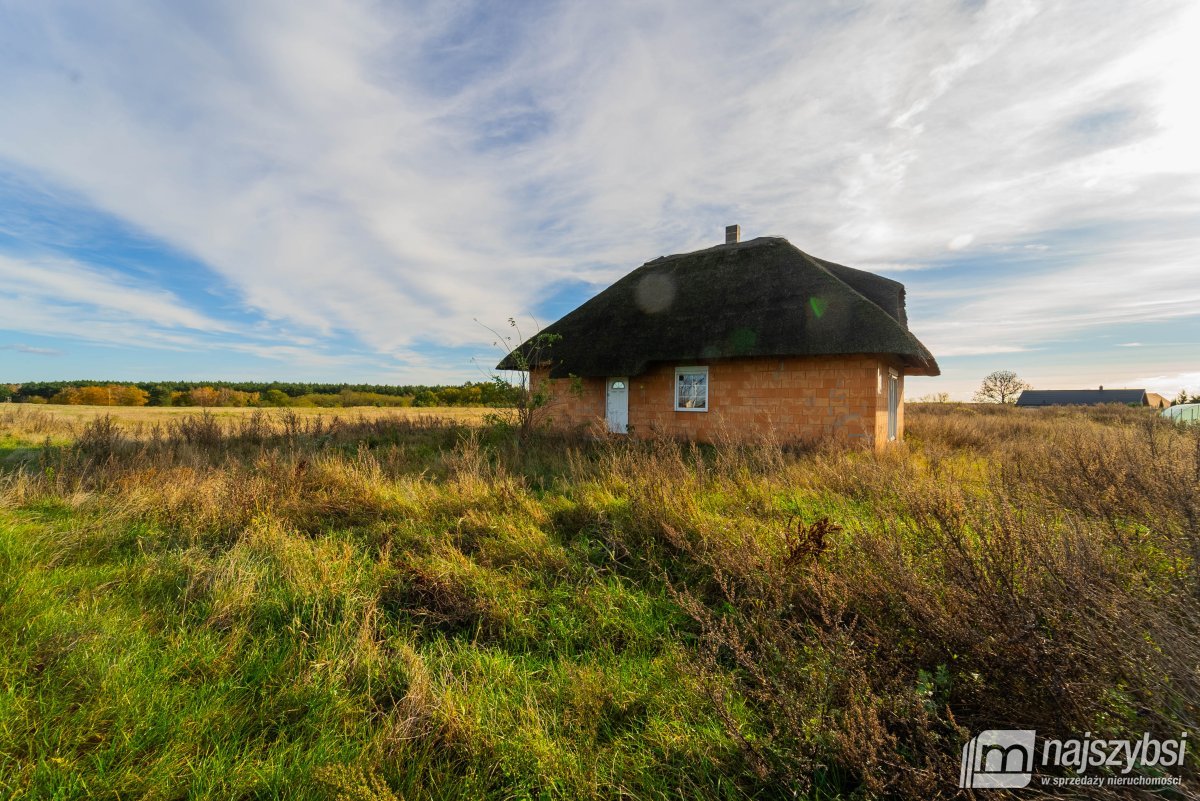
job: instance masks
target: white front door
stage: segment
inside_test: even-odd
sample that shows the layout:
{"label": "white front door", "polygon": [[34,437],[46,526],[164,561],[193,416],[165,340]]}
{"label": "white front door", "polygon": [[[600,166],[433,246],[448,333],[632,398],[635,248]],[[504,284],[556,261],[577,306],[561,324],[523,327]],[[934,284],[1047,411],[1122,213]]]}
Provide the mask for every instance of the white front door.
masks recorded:
{"label": "white front door", "polygon": [[606,418],[608,430],[613,433],[626,434],[628,425],[628,380],[623,377],[613,377],[606,380]]}

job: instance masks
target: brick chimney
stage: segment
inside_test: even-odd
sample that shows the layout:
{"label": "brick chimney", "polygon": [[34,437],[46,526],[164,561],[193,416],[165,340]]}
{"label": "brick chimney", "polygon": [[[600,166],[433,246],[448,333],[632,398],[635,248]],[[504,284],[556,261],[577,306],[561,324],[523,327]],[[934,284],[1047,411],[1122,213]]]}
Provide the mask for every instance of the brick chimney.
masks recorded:
{"label": "brick chimney", "polygon": [[725,230],[725,244],[735,244],[740,242],[740,225],[728,225]]}

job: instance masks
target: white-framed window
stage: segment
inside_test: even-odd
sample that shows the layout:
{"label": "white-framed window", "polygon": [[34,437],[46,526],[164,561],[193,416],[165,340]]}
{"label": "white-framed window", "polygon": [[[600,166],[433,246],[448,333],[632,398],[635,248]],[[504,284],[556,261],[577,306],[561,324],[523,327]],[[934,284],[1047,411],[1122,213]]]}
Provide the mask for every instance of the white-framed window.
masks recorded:
{"label": "white-framed window", "polygon": [[708,410],[708,367],[704,366],[694,367],[676,367],[675,372],[675,411],[681,411],[704,412]]}
{"label": "white-framed window", "polygon": [[898,439],[898,411],[901,398],[899,373],[894,369],[889,369],[887,408],[888,412],[887,421],[887,435],[889,442]]}

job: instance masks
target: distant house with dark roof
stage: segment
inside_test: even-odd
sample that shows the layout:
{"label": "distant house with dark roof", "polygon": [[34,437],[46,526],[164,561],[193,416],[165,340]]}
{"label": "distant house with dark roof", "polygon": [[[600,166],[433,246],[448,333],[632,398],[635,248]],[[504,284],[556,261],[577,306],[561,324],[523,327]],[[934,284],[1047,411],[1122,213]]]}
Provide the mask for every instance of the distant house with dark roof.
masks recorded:
{"label": "distant house with dark roof", "polygon": [[512,351],[497,367],[505,371],[530,367],[532,385],[548,388],[553,401],[548,412],[553,423],[566,427],[602,425],[611,433],[672,436],[711,442],[725,433],[734,437],[766,433],[787,441],[837,435],[879,447],[903,437],[903,384],[905,375],[937,375],[941,372],[931,354],[907,328],[904,285],[880,276],[810,256],[780,237],[764,237],[741,243],[738,226],[728,228],[725,245],[649,261]]}
{"label": "distant house with dark roof", "polygon": [[1024,390],[1015,403],[1020,407],[1030,407],[1072,405],[1093,406],[1107,404],[1115,404],[1145,406],[1162,409],[1171,406],[1170,401],[1156,393],[1148,392],[1144,389],[1106,389],[1102,386],[1097,389],[1079,390]]}

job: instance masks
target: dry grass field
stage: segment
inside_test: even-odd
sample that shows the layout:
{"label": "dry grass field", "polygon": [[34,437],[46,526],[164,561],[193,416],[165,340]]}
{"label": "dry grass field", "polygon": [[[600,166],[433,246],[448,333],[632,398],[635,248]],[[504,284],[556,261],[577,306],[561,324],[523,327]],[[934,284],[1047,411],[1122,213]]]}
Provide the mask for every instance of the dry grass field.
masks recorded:
{"label": "dry grass field", "polygon": [[[397,414],[184,416],[138,409],[131,418],[65,419],[76,410],[0,411],[0,798],[692,799],[938,799],[958,797],[959,752],[968,737],[986,728],[1029,728],[1045,734],[1122,738],[1194,736],[1200,716],[1200,427],[1179,428],[1138,409],[1052,410],[911,405],[907,444],[882,454],[821,445],[583,441],[544,435],[522,440],[503,426]],[[1191,748],[1181,790],[1089,791],[1086,797],[1194,798],[1200,749]],[[1012,798],[1054,794],[1033,785]]]}
{"label": "dry grass field", "polygon": [[30,445],[65,444],[75,441],[88,425],[102,418],[132,439],[138,440],[169,436],[182,423],[199,418],[210,420],[223,430],[235,431],[242,427],[273,423],[294,427],[316,420],[339,424],[366,421],[433,424],[454,423],[470,426],[480,425],[490,418],[504,418],[508,410],[477,407],[373,407],[330,408],[312,407],[278,408],[222,407],[207,409],[191,407],[139,407],[2,403],[0,407],[0,459],[8,449],[26,450]]}
{"label": "dry grass field", "polygon": [[193,407],[129,407],[113,406],[0,404],[0,418],[7,419],[9,428],[18,425],[20,418],[43,415],[75,425],[88,423],[99,417],[109,416],[123,427],[150,426],[206,412],[217,419],[233,421],[257,414],[277,415],[290,412],[302,417],[312,416],[376,419],[394,419],[433,418],[469,422],[481,422],[488,413],[495,410],[476,407],[362,407],[340,408],[298,407],[284,409],[237,407],[220,407],[204,410]]}

